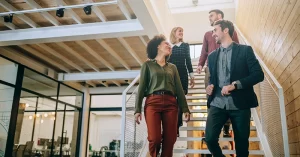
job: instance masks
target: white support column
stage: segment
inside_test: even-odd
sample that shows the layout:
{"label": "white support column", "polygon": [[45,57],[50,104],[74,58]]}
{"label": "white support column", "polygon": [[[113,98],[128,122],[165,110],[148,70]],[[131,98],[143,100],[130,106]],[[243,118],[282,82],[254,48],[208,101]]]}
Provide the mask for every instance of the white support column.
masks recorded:
{"label": "white support column", "polygon": [[86,152],[87,141],[88,129],[89,112],[90,100],[90,94],[89,89],[86,85],[85,88],[83,88],[84,95],[83,98],[82,117],[81,129],[80,144],[80,149],[79,156],[84,157],[85,155],[86,157],[88,152]]}

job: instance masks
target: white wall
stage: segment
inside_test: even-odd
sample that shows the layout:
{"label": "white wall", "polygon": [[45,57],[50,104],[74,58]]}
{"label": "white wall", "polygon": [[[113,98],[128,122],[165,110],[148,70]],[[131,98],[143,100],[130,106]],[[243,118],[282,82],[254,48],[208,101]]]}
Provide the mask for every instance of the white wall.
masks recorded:
{"label": "white wall", "polygon": [[[176,27],[177,26],[183,27],[184,31],[184,38],[185,42],[192,43],[202,43],[205,32],[206,32],[213,29],[210,25],[208,17],[209,13],[208,14],[209,10],[205,11],[183,13],[173,14]],[[221,9],[224,13],[225,14],[224,19],[229,20],[233,22],[235,22],[235,9]]]}
{"label": "white wall", "polygon": [[109,146],[109,143],[113,140],[120,140],[121,132],[121,116],[116,115],[114,116],[108,116],[110,115],[103,116],[95,115],[91,113],[90,125],[89,136],[89,144],[91,144],[93,150],[101,150],[99,149],[103,146]]}

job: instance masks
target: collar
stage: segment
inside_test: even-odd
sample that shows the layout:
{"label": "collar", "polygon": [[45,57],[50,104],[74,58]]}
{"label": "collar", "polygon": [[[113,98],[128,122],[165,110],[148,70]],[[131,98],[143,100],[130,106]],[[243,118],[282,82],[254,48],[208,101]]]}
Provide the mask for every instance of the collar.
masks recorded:
{"label": "collar", "polygon": [[[158,64],[156,59],[150,59],[151,61]],[[167,66],[169,62],[167,60],[166,64]]]}
{"label": "collar", "polygon": [[176,45],[178,48],[182,43],[183,42],[178,42],[180,43],[174,44],[171,46],[174,47]]}
{"label": "collar", "polygon": [[233,45],[234,42],[233,42],[226,48],[225,48],[221,46],[220,45],[221,51],[227,50],[228,51],[230,51],[232,49]]}

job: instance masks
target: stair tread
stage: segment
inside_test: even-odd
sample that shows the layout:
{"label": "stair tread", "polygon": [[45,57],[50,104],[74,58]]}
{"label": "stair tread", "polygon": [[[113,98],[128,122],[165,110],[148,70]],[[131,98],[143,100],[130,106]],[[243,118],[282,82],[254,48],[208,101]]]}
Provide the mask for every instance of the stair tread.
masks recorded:
{"label": "stair tread", "polygon": [[[188,126],[190,127],[180,127],[179,130],[182,131],[204,131],[205,129],[205,127],[192,127]],[[250,129],[251,130],[253,131],[257,129],[256,128],[255,126],[251,126]],[[230,127],[230,130],[232,130],[232,127]]]}
{"label": "stair tread", "polygon": [[[173,152],[176,153],[183,153],[198,154],[211,154],[209,150],[205,149],[200,150],[196,149],[173,149]],[[249,150],[249,154],[254,155],[264,155],[264,151],[262,150]],[[234,154],[236,153],[235,150],[222,150],[223,154]]]}
{"label": "stair tread", "polygon": [[[191,116],[190,121],[206,121],[207,119],[207,117],[192,117]],[[253,120],[252,116],[250,120]]]}
{"label": "stair tread", "polygon": [[193,113],[207,113],[207,109],[190,109],[190,112]]}
{"label": "stair tread", "polygon": [[[178,136],[177,141],[200,141],[205,138],[203,137],[179,137]],[[234,138],[227,138],[229,137],[225,138],[227,137],[223,138],[225,137],[221,137],[220,136],[219,141],[234,141]],[[257,142],[261,140],[257,137],[249,137],[249,141],[253,142]]]}
{"label": "stair tread", "polygon": [[206,94],[206,90],[204,89],[189,89],[189,92],[187,93],[194,94]]}
{"label": "stair tread", "polygon": [[207,102],[188,102],[188,106],[206,106],[207,104]]}
{"label": "stair tread", "polygon": [[202,99],[206,99],[206,96],[186,96],[186,99],[189,100]]}

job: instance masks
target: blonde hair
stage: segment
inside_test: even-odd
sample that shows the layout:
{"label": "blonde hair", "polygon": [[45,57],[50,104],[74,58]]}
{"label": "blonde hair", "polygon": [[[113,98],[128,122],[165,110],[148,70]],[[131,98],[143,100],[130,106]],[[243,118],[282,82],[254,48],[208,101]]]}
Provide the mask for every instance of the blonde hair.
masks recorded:
{"label": "blonde hair", "polygon": [[[182,29],[183,31],[183,28],[181,27],[174,27],[171,32],[170,37],[170,42],[173,44],[175,44],[177,40],[176,37],[176,32],[178,29]],[[183,39],[180,39],[179,42],[183,42]]]}

